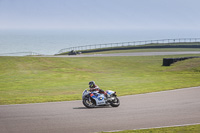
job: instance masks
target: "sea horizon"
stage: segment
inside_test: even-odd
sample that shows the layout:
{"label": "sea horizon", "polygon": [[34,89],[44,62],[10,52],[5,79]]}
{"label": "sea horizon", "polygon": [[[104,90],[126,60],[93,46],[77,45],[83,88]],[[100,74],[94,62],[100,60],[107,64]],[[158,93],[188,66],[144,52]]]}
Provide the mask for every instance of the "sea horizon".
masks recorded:
{"label": "sea horizon", "polygon": [[138,30],[140,29],[134,30],[65,30],[67,29],[59,30],[54,30],[50,29],[50,30],[39,29],[19,30],[5,29],[0,31],[0,55],[8,53],[27,52],[34,52],[40,54],[49,55],[53,55],[58,53],[62,49],[72,47],[89,45],[102,44],[110,43],[129,42],[139,41],[154,40],[166,39],[187,38],[200,38],[200,30]]}

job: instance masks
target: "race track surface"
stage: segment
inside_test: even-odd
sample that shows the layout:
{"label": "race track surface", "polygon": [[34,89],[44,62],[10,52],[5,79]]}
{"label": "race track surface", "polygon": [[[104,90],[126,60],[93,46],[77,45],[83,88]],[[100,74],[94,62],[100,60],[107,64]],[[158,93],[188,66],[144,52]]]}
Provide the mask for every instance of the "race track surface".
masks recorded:
{"label": "race track surface", "polygon": [[118,108],[108,107],[104,107],[92,109],[88,109],[83,106],[81,101],[52,102],[50,103],[25,104],[19,105],[0,105],[0,133],[68,133],[83,133],[94,132],[107,131],[120,130],[135,129],[156,127],[189,124],[200,123],[200,87],[194,87],[192,88],[179,89],[175,90],[158,92],[144,94],[134,95],[119,97],[121,104]]}
{"label": "race track surface", "polygon": [[175,55],[190,54],[200,54],[200,51],[180,51],[178,52],[140,52],[124,53],[120,53],[104,54],[93,54],[85,55],[87,54],[73,55],[65,55],[49,56],[41,56],[44,57],[104,57],[119,56],[148,56],[163,55]]}

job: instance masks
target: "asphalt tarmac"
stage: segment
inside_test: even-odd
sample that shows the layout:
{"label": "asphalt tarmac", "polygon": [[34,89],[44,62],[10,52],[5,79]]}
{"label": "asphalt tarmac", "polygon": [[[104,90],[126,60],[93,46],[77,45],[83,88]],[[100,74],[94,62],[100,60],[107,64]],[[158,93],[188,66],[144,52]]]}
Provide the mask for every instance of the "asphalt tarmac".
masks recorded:
{"label": "asphalt tarmac", "polygon": [[[44,57],[104,57],[119,56],[149,56],[164,55],[175,55],[190,54],[200,54],[200,51],[180,51],[178,52],[140,52],[124,53],[120,53],[104,54],[91,54],[85,55],[87,54],[73,55],[65,55],[49,56],[41,56]],[[41,57],[40,55],[39,57]]]}
{"label": "asphalt tarmac", "polygon": [[90,132],[111,131],[119,130],[136,129],[158,127],[180,125],[200,123],[200,87],[193,87],[191,88],[180,89],[174,90],[166,91],[143,94],[126,96],[119,97],[121,104],[118,108],[108,107],[102,107],[98,108],[90,109],[85,108],[80,100],[76,101],[55,102],[43,103],[30,104],[12,105],[0,105],[0,133],[86,133]]}

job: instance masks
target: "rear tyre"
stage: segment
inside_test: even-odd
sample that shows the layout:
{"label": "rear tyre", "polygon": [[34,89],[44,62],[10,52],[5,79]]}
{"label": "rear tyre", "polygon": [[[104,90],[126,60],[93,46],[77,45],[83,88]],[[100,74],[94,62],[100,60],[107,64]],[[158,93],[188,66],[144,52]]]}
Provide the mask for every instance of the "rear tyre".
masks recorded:
{"label": "rear tyre", "polygon": [[118,107],[120,104],[120,102],[118,98],[116,96],[115,99],[109,104],[113,107]]}

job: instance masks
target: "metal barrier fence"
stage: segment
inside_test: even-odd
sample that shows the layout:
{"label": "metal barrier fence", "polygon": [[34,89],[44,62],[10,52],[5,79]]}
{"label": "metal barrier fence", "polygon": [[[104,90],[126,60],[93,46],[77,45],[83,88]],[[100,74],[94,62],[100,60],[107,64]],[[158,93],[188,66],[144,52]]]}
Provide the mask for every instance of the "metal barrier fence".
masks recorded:
{"label": "metal barrier fence", "polygon": [[37,56],[41,55],[43,55],[35,52],[15,52],[13,53],[4,53],[0,54],[0,56],[36,56],[39,55]]}
{"label": "metal barrier fence", "polygon": [[126,46],[134,46],[138,45],[153,44],[167,44],[178,43],[195,42],[200,42],[200,38],[179,38],[177,39],[170,39],[154,40],[141,41],[125,42],[115,43],[99,44],[89,45],[81,46],[71,47],[62,49],[57,53],[59,54],[67,52],[74,50],[74,51],[78,51],[94,49],[105,48],[119,47]]}

